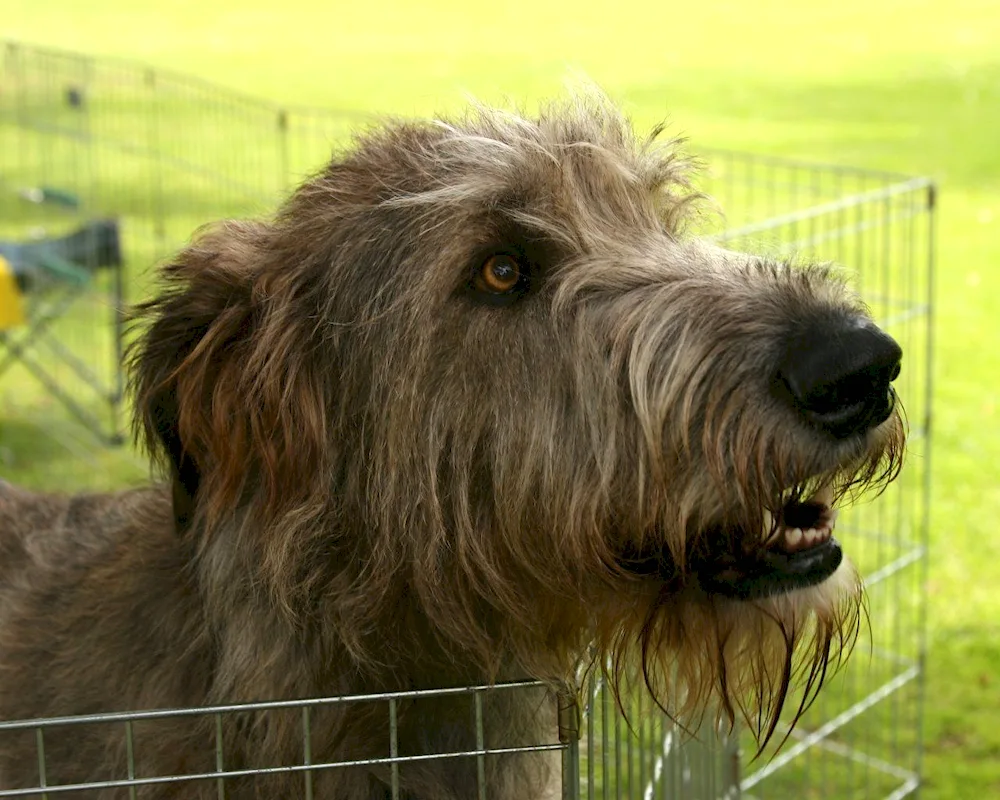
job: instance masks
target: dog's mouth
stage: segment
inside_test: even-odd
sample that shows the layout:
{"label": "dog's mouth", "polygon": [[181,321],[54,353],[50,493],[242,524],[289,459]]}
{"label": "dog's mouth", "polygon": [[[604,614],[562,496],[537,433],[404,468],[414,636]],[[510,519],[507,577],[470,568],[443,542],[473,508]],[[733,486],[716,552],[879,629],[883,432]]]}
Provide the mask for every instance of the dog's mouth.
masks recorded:
{"label": "dog's mouth", "polygon": [[[710,532],[705,538],[711,548],[713,542],[722,542],[724,551],[693,555],[690,567],[702,589],[708,593],[741,600],[753,600],[819,584],[831,576],[843,561],[843,551],[833,535],[838,513],[833,506],[833,491],[828,487],[818,491],[806,500],[792,499],[785,503],[777,516],[765,511],[763,534],[753,537],[745,531],[721,530]],[[679,580],[672,559],[663,552],[624,559],[621,565],[632,574],[655,576],[670,583]]]}
{"label": "dog's mouth", "polygon": [[701,585],[707,592],[737,599],[750,600],[815,585],[827,579],[837,570],[843,559],[842,549],[833,535],[838,511],[832,506],[833,496],[831,489],[823,489],[805,501],[792,500],[784,504],[777,520],[769,513],[765,513],[765,541],[763,546],[746,555],[707,560],[698,566],[696,572]]}

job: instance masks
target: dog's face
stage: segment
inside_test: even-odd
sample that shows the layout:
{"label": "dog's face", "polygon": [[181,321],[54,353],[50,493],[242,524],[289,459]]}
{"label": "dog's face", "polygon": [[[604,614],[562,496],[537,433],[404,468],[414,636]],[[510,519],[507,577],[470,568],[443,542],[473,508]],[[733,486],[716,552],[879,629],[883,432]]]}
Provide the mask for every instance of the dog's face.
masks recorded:
{"label": "dog's face", "polygon": [[879,486],[896,474],[903,435],[890,384],[898,370],[899,348],[869,321],[858,301],[824,267],[799,268],[721,249],[684,234],[689,194],[675,146],[636,141],[617,112],[597,101],[554,109],[535,121],[486,110],[457,125],[401,125],[371,134],[298,191],[271,224],[229,224],[207,234],[165,271],[170,287],[145,308],[153,323],[133,353],[136,389],[147,436],[172,462],[179,526],[206,537],[239,539],[288,607],[320,594],[348,629],[409,592],[446,642],[488,666],[511,657],[535,674],[564,675],[585,642],[622,682],[637,663],[650,690],[671,708],[702,708],[714,695],[730,718],[741,709],[766,739],[794,676],[793,649],[803,647],[806,696],[820,684],[831,653],[850,643],[857,626],[860,590],[832,534],[836,501],[853,487]]}

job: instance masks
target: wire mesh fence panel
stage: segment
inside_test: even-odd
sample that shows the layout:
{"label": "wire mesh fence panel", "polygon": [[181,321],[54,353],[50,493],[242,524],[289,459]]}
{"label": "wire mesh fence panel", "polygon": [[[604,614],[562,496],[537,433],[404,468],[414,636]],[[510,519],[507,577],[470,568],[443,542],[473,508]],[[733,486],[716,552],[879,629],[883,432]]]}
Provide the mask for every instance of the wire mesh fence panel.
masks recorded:
{"label": "wire mesh fence panel", "polygon": [[623,711],[610,688],[601,679],[594,679],[584,696],[584,722],[580,744],[581,756],[579,797],[589,800],[620,800],[625,797],[640,800],[668,800],[672,798],[712,798],[726,800],[738,796],[736,750],[736,742],[705,721],[695,730],[682,725],[668,717],[641,692],[623,700],[629,706]]}
{"label": "wire mesh fence panel", "polygon": [[[268,214],[290,187],[319,168],[365,119],[364,115],[288,108],[227,92],[199,80],[120,61],[95,59],[8,43],[0,69],[0,257],[12,263],[29,322],[0,332],[0,469],[16,468],[25,481],[65,488],[112,486],[145,474],[144,462],[129,449],[103,446],[124,431],[122,307],[146,293],[152,265],[178,248],[205,221]],[[867,583],[870,623],[847,666],[831,680],[780,750],[751,760],[755,748],[745,735],[719,736],[709,727],[686,731],[636,694],[624,718],[608,689],[598,682],[584,691],[578,741],[554,731],[552,741],[517,745],[561,751],[564,798],[895,798],[913,791],[919,778],[921,679],[929,472],[931,309],[934,191],[929,183],[895,175],[806,164],[739,153],[707,152],[702,187],[725,213],[704,231],[729,247],[799,261],[828,261],[838,265],[880,323],[904,348],[904,369],[896,384],[910,426],[909,457],[901,477],[876,501],[862,503],[840,517],[839,537]],[[39,751],[39,785],[0,792],[0,797],[37,793],[75,725],[115,725],[121,729],[121,772],[102,777],[130,795],[150,782],[192,777],[142,775],[142,741],[169,717],[158,713],[0,724],[0,736],[30,737]],[[303,775],[302,796],[310,796],[309,775],[333,767],[310,763],[309,742],[323,705],[349,701],[332,697],[282,707],[172,711],[198,721],[211,740],[243,713],[307,714],[302,753],[274,764],[241,768]],[[229,767],[222,746],[211,748],[195,771],[205,781],[243,781],[252,777]],[[390,778],[408,755],[389,752],[377,756]],[[475,687],[469,687],[470,726],[483,732]],[[483,759],[488,743],[476,741],[460,758]],[[73,459],[59,458],[60,448],[73,450]],[[777,742],[789,731],[779,725]]]}
{"label": "wire mesh fence panel", "polygon": [[[85,71],[82,61],[69,55],[51,55],[36,69],[26,69],[7,49],[0,73],[0,255],[15,278],[16,303],[22,306],[22,324],[0,328],[0,413],[7,419],[0,445],[0,465],[11,461],[13,449],[36,437],[35,429],[26,421],[44,419],[56,410],[60,429],[73,439],[80,422],[106,440],[115,439],[120,427],[117,409],[121,395],[120,373],[116,361],[121,258],[116,242],[106,242],[114,252],[101,253],[100,235],[89,236],[85,205],[95,185],[92,167],[85,146],[86,124],[67,88],[79,82]],[[33,123],[40,133],[29,136],[27,126]],[[117,230],[110,229],[111,238],[117,239]]]}
{"label": "wire mesh fence panel", "polygon": [[[286,701],[253,702],[187,709],[156,709],[137,712],[100,713],[39,720],[0,721],[0,747],[28,743],[34,755],[30,779],[17,786],[0,786],[0,797],[91,796],[131,798],[153,788],[169,791],[154,796],[281,797],[324,797],[328,774],[353,770],[362,774],[361,782],[377,775],[375,786],[384,785],[387,798],[400,799],[407,771],[429,761],[452,762],[475,777],[477,795],[484,800],[490,796],[490,785],[505,762],[525,758],[542,758],[554,765],[567,746],[554,725],[545,737],[496,739],[491,732],[490,710],[493,699],[506,706],[505,694],[518,693],[533,697],[546,690],[542,683],[524,680],[493,685],[378,693]],[[466,712],[469,736],[452,747],[427,752],[401,734],[400,719],[420,710],[421,704],[449,702]],[[320,755],[329,741],[323,722],[350,709],[387,722],[384,740],[339,747],[344,756],[333,759]],[[287,746],[267,760],[248,762],[230,744],[250,725],[262,729],[285,728]],[[206,742],[199,759],[178,762],[174,770],[153,772],[144,766],[144,751],[194,735]],[[94,728],[103,729],[101,739],[116,742],[114,762],[104,753],[93,758],[94,768],[80,754]],[[558,770],[551,770],[552,787],[559,787]]]}
{"label": "wire mesh fence panel", "polygon": [[[359,116],[284,107],[232,93],[201,81],[125,61],[99,59],[10,43],[5,43],[0,64],[0,257],[12,263],[27,324],[0,330],[0,463],[28,483],[53,479],[43,463],[48,460],[61,469],[68,461],[57,457],[68,449],[79,467],[59,479],[67,486],[109,486],[138,477],[145,470],[128,449],[114,453],[103,445],[122,441],[127,429],[121,362],[126,304],[146,295],[154,264],[184,244],[201,225],[214,220],[267,215],[292,186],[323,164]],[[58,265],[37,263],[58,247],[58,241],[99,221],[113,223],[118,258],[105,265],[95,242],[85,242]]]}
{"label": "wire mesh fence panel", "polygon": [[[734,154],[710,154],[706,188],[728,214],[715,235],[726,246],[799,262],[833,262],[862,297],[878,323],[900,343],[904,353],[903,372],[895,384],[909,426],[908,459],[900,478],[877,500],[865,499],[840,514],[837,535],[864,578],[868,601],[868,622],[848,664],[829,683],[778,752],[742,766],[740,783],[744,797],[897,798],[915,791],[919,781],[924,610],[924,585],[929,501],[931,309],[935,191],[929,181],[885,174],[806,165]],[[743,753],[754,753],[752,743],[744,741]],[[788,731],[787,724],[778,727],[779,741]]]}

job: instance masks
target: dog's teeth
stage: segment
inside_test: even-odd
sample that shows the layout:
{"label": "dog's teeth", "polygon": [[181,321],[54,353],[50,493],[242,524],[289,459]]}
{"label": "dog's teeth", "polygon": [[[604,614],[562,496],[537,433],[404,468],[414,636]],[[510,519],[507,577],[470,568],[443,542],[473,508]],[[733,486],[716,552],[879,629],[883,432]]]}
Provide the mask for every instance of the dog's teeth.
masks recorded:
{"label": "dog's teeth", "polygon": [[766,539],[771,540],[777,535],[777,532],[772,533],[773,525],[774,522],[772,513],[765,509],[763,513],[763,534]]}
{"label": "dog's teeth", "polygon": [[812,528],[808,528],[803,530],[803,538],[804,542],[807,547],[812,545],[816,540],[819,532]]}
{"label": "dog's teeth", "polygon": [[787,545],[792,549],[799,547],[803,539],[803,532],[801,528],[794,528],[785,530],[785,540]]}

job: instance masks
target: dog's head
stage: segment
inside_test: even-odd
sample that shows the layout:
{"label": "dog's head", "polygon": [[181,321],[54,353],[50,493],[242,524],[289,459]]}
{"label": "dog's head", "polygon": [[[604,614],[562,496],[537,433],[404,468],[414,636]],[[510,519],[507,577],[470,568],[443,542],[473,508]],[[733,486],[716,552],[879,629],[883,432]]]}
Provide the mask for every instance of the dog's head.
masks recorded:
{"label": "dog's head", "polygon": [[673,711],[704,708],[714,696],[729,719],[741,711],[767,739],[798,669],[808,697],[858,629],[859,584],[832,535],[836,502],[852,488],[882,487],[897,471],[903,433],[891,386],[900,352],[828,268],[790,265],[721,249],[685,234],[691,195],[676,144],[636,139],[626,121],[604,101],[591,99],[554,106],[534,120],[480,108],[458,123],[399,123],[368,133],[294,194],[271,222],[226,224],[206,231],[164,270],[165,288],[141,310],[149,324],[131,354],[140,432],[172,468],[178,526],[209,541],[230,539],[277,601],[290,609],[323,609],[360,660],[366,658],[362,636],[403,597],[420,609],[446,647],[490,669],[509,659],[534,674],[559,678],[587,645],[619,685],[637,668],[651,692]]}

